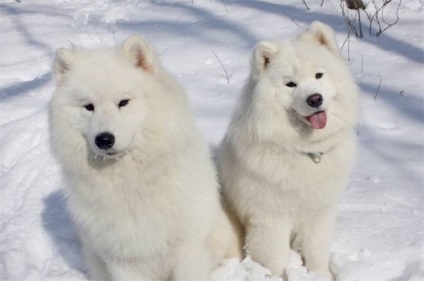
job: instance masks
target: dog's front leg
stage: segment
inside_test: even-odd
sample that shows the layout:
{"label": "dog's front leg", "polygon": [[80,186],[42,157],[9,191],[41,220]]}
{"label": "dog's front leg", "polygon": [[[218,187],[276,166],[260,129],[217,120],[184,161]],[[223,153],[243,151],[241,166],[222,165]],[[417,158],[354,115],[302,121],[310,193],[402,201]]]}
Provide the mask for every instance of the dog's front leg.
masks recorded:
{"label": "dog's front leg", "polygon": [[246,246],[247,254],[251,255],[252,259],[270,270],[272,275],[285,277],[286,273],[285,271],[289,264],[290,242],[290,229],[288,224],[284,221],[279,220],[266,223],[262,222],[248,225],[246,231]]}
{"label": "dog's front leg", "polygon": [[315,216],[311,216],[304,224],[302,236],[303,243],[301,247],[301,251],[304,258],[305,265],[308,270],[319,274],[333,281],[333,277],[329,270],[329,263],[331,240],[335,219],[335,211],[332,207],[321,211],[317,211]]}
{"label": "dog's front leg", "polygon": [[197,243],[189,244],[186,242],[180,249],[179,254],[177,257],[176,265],[173,271],[171,281],[198,281],[200,280],[209,281],[213,265],[212,264],[212,254],[210,250],[207,246],[206,240],[205,243]]}
{"label": "dog's front leg", "polygon": [[123,262],[119,261],[112,261],[106,264],[112,276],[112,280],[115,281],[137,280],[138,281],[162,281],[152,277],[151,274],[147,274],[146,272],[143,272],[142,268],[139,263],[140,262],[134,261]]}

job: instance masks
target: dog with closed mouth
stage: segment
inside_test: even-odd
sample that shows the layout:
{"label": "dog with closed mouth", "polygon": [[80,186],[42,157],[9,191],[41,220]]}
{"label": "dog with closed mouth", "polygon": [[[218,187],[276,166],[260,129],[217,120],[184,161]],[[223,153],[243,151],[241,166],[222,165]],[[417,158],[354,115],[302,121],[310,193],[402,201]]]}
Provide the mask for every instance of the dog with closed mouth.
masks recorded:
{"label": "dog with closed mouth", "polygon": [[181,87],[161,66],[153,47],[140,36],[129,37],[119,48],[104,48],[88,49],[80,47],[58,49],[54,63],[56,86],[50,105],[49,112],[51,139],[54,153],[62,166],[67,186],[66,190],[68,207],[82,241],[85,258],[91,280],[133,280],[190,281],[209,280],[211,271],[225,255],[237,254],[237,248],[232,248],[234,235],[229,221],[221,206],[215,169],[209,153],[209,149],[196,126],[186,97]]}

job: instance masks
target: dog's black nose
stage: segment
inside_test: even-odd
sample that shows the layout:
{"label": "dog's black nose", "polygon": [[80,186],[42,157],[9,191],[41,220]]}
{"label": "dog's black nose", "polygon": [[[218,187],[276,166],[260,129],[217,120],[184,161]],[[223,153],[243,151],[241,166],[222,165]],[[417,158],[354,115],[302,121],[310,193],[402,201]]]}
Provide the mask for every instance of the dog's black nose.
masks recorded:
{"label": "dog's black nose", "polygon": [[107,132],[103,132],[96,136],[95,141],[96,146],[100,149],[102,150],[106,150],[111,148],[114,144],[115,142],[115,138],[113,134]]}
{"label": "dog's black nose", "polygon": [[321,94],[316,93],[311,95],[306,99],[307,104],[311,107],[316,108],[322,105],[323,101],[323,98]]}

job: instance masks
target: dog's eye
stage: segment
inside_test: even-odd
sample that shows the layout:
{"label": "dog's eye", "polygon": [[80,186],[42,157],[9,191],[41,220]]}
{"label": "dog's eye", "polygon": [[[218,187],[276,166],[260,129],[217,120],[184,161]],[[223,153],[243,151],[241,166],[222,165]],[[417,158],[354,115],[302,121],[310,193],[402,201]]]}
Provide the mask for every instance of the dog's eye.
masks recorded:
{"label": "dog's eye", "polygon": [[121,100],[118,105],[119,108],[123,107],[127,105],[129,101],[129,99],[123,99],[125,100]]}
{"label": "dog's eye", "polygon": [[90,104],[85,105],[84,108],[89,111],[94,111],[95,108],[93,104],[90,103]]}
{"label": "dog's eye", "polygon": [[318,79],[322,78],[323,77],[323,73],[316,73],[315,78]]}
{"label": "dog's eye", "polygon": [[296,87],[297,85],[297,84],[293,82],[290,82],[286,84],[286,86],[292,88],[292,87]]}

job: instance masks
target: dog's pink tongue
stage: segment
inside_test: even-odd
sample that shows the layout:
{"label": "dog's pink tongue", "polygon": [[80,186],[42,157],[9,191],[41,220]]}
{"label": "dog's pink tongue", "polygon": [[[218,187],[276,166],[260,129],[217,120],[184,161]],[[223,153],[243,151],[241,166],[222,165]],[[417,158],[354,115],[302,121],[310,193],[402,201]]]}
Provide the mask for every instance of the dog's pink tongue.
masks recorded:
{"label": "dog's pink tongue", "polygon": [[313,128],[317,129],[321,129],[325,127],[327,122],[327,116],[325,111],[321,111],[307,117],[308,120],[311,124]]}

